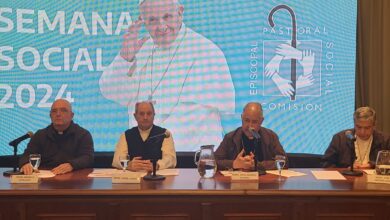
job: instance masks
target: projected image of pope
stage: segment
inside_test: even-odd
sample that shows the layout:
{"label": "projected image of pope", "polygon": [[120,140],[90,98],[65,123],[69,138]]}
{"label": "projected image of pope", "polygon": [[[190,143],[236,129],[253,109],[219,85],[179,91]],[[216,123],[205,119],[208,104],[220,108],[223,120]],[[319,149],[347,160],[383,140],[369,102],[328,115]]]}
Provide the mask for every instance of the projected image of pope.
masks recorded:
{"label": "projected image of pope", "polygon": [[[147,100],[153,102],[156,111],[155,122],[160,125],[169,129],[175,136],[175,144],[180,151],[193,151],[199,149],[200,145],[211,144],[217,145],[222,139],[223,129],[221,123],[221,114],[228,113],[234,113],[235,107],[235,92],[228,65],[224,55],[220,48],[208,39],[188,27],[183,23],[184,7],[178,0],[140,0],[139,5],[140,15],[139,19],[133,22],[128,31],[123,37],[122,49],[103,73],[99,81],[102,96],[128,107],[129,116],[134,112],[134,106],[136,102]],[[150,36],[142,37],[139,31],[144,24]],[[133,117],[129,117],[129,122],[131,127],[136,125]]]}

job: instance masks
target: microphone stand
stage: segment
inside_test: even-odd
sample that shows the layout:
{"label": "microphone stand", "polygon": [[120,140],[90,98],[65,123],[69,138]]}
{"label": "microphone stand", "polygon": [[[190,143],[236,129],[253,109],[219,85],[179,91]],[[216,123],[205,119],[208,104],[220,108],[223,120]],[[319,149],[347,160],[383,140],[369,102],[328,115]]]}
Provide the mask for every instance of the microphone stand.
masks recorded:
{"label": "microphone stand", "polygon": [[[150,159],[152,163],[152,173],[150,173],[142,178],[145,180],[150,181],[156,181],[163,180],[167,177],[161,175],[157,175],[156,172],[157,168],[157,160],[160,159],[161,156],[156,156],[157,152],[152,152],[154,151],[150,152],[149,153],[148,159]],[[149,144],[156,143],[157,143],[158,139],[157,137],[163,137],[163,139],[169,137],[167,133],[167,131],[164,132],[164,133],[152,136],[147,139],[150,140],[154,138],[157,138],[157,140],[153,140],[155,141]],[[152,150],[151,148],[150,150]]]}
{"label": "microphone stand", "polygon": [[255,138],[255,142],[254,157],[254,167],[255,171],[257,171],[259,175],[265,175],[266,173],[266,172],[263,166],[259,166],[256,154],[257,149],[258,150],[260,150],[260,140],[259,138]]}
{"label": "microphone stand", "polygon": [[17,148],[18,144],[13,144],[9,146],[12,146],[14,149],[14,153],[12,158],[13,164],[13,170],[11,170],[3,172],[3,176],[8,176],[6,177],[13,175],[18,175],[22,174],[21,172],[17,170],[18,164],[17,165],[18,160],[17,153]]}
{"label": "microphone stand", "polygon": [[349,139],[348,143],[347,144],[350,149],[351,153],[350,164],[350,169],[348,170],[344,170],[340,172],[344,175],[351,176],[362,176],[363,174],[363,172],[359,170],[354,170],[354,162],[356,159],[356,153],[354,147],[354,142],[357,140],[355,139]]}
{"label": "microphone stand", "polygon": [[152,173],[150,173],[147,175],[143,177],[143,179],[149,181],[154,181],[163,180],[167,177],[161,175],[157,175],[156,172],[157,159],[151,159],[152,165]]}

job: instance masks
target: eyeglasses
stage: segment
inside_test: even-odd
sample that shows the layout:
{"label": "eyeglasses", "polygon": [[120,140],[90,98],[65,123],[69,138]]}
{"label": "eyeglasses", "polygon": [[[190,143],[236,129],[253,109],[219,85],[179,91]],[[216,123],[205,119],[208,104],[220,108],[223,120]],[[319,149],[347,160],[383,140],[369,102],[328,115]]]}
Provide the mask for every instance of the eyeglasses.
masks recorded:
{"label": "eyeglasses", "polygon": [[57,109],[51,109],[50,113],[53,114],[55,114],[59,112],[62,113],[67,113],[70,111],[66,108],[61,108]]}

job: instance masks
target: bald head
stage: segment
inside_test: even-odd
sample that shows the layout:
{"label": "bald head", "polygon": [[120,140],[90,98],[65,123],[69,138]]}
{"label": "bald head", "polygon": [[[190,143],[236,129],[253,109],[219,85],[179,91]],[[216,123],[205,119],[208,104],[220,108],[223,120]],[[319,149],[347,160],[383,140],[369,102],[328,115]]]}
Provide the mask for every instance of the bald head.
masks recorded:
{"label": "bald head", "polygon": [[252,132],[249,130],[259,131],[264,118],[263,117],[263,112],[261,104],[256,102],[251,102],[247,104],[246,104],[243,110],[243,112],[241,116],[242,120],[242,130],[245,135],[250,139],[254,138],[253,137]]}
{"label": "bald head", "polygon": [[51,108],[50,115],[53,127],[59,132],[61,132],[67,129],[70,125],[74,115],[71,104],[66,100],[64,99],[57,99],[53,104]]}
{"label": "bald head", "polygon": [[250,103],[246,104],[243,110],[243,114],[246,113],[252,113],[259,116],[261,118],[263,118],[263,112],[261,104],[256,102],[248,102]]}
{"label": "bald head", "polygon": [[59,105],[64,106],[70,110],[71,113],[72,111],[72,107],[70,102],[64,99],[58,99],[54,101],[51,108],[52,110],[54,107]]}

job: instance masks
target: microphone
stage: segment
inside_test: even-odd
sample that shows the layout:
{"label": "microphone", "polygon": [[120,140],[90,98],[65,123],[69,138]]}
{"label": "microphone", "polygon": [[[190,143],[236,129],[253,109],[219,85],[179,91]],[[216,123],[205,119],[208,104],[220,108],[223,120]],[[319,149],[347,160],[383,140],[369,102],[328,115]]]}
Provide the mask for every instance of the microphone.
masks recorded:
{"label": "microphone", "polygon": [[351,130],[347,130],[346,132],[345,130],[345,135],[349,141],[350,140],[351,142],[355,142],[356,140],[356,138]]}
{"label": "microphone", "polygon": [[[155,181],[164,180],[165,178],[165,176],[159,175],[156,174],[157,166],[157,160],[161,158],[161,149],[156,149],[156,146],[152,143],[154,142],[155,144],[158,140],[162,140],[157,138],[160,138],[158,137],[168,138],[171,136],[170,132],[167,130],[165,130],[164,133],[162,133],[148,137],[147,141],[148,140],[156,139],[155,141],[151,141],[151,143],[153,146],[149,150],[149,155],[148,160],[149,158],[152,163],[152,173],[149,174],[143,177],[144,180],[151,181]],[[160,152],[160,156],[156,156],[158,155],[156,151],[158,151]]]}
{"label": "microphone", "polygon": [[258,132],[255,131],[254,128],[250,127],[249,130],[253,137],[257,140],[259,140],[261,138]]}
{"label": "microphone", "polygon": [[260,150],[260,141],[261,137],[260,135],[254,128],[250,127],[249,130],[255,140],[255,145],[253,150],[254,156],[253,161],[254,159],[254,170],[258,172],[259,175],[265,175],[266,173],[265,168],[258,163],[259,162],[257,156],[256,151],[259,150]]}
{"label": "microphone", "polygon": [[356,137],[355,136],[351,130],[348,130],[344,132],[347,139],[348,140],[347,145],[349,147],[350,153],[350,169],[341,171],[341,172],[343,175],[354,176],[362,176],[363,174],[363,172],[359,170],[354,170],[354,163],[356,159],[356,155],[354,143],[356,141]]}
{"label": "microphone", "polygon": [[3,172],[3,175],[6,176],[8,176],[20,174],[22,173],[17,170],[18,163],[17,150],[17,148],[18,144],[23,141],[27,139],[32,137],[33,136],[33,132],[29,131],[24,135],[13,140],[14,141],[9,142],[9,145],[14,147],[13,162],[12,160],[13,166],[13,170],[11,170]]}
{"label": "microphone", "polygon": [[160,137],[164,136],[162,137],[167,138],[169,138],[171,135],[171,133],[167,130],[166,129],[164,133],[162,133],[155,135],[151,136],[147,139],[150,139],[148,140]]}
{"label": "microphone", "polygon": [[9,143],[10,146],[14,146],[14,147],[18,145],[21,142],[27,139],[32,137],[33,136],[33,132],[30,131],[28,132],[24,135],[15,139],[10,142]]}

